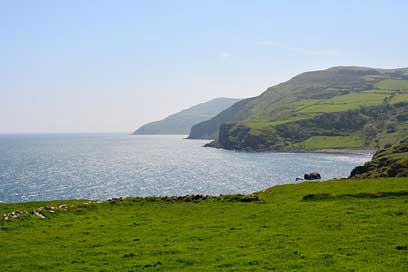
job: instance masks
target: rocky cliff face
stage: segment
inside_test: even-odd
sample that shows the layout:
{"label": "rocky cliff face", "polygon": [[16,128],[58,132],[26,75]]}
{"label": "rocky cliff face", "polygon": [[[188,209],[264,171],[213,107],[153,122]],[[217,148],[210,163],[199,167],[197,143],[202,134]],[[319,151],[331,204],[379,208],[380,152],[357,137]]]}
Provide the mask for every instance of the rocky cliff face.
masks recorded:
{"label": "rocky cliff face", "polygon": [[206,145],[207,147],[211,147],[222,148],[229,150],[234,150],[257,151],[266,151],[268,146],[266,141],[261,137],[251,134],[249,128],[244,126],[239,126],[237,127],[233,124],[223,124],[220,128],[219,133],[218,140]]}

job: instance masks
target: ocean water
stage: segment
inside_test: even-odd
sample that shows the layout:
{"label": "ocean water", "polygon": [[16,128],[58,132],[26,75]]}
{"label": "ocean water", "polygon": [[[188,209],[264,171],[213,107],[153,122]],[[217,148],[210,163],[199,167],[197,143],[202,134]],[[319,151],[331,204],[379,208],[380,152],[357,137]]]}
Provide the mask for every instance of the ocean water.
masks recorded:
{"label": "ocean water", "polygon": [[134,136],[123,134],[45,134],[43,135],[0,135],[0,202],[15,202],[41,200],[82,198],[91,199],[107,199],[115,197],[138,196],[152,196],[198,194],[214,195],[232,193],[249,193],[261,190],[277,184],[294,183],[296,177],[302,176],[306,172],[316,171],[321,173],[324,179],[348,176],[353,167],[360,165],[372,157],[368,154],[351,155],[341,154],[307,153],[246,153],[201,147],[209,141],[183,139],[183,136]]}

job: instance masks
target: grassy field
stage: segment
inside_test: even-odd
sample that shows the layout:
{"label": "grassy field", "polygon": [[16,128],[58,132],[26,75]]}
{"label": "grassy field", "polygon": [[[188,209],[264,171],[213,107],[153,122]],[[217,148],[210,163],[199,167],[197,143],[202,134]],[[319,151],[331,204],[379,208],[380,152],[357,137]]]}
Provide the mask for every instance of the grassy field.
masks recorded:
{"label": "grassy field", "polygon": [[43,206],[54,206],[64,203],[69,205],[68,210],[52,214],[44,212],[46,219],[41,219],[33,215],[25,215],[23,219],[15,219],[4,222],[0,234],[0,271],[371,271],[408,271],[408,178],[394,179],[364,180],[344,180],[278,186],[259,193],[259,201],[243,202],[241,198],[226,197],[203,200],[128,199],[84,205],[82,201],[63,201],[48,203],[0,204],[1,213],[6,213],[16,210],[30,210]]}
{"label": "grassy field", "polygon": [[403,102],[408,101],[408,94],[406,93],[402,94],[400,94],[395,96],[394,98],[393,96],[392,103]]}
{"label": "grassy field", "polygon": [[389,94],[368,92],[367,92],[362,92],[358,93],[354,93],[346,95],[337,96],[333,98],[316,101],[312,104],[308,105],[308,107],[301,108],[298,112],[305,113],[315,113],[336,112],[349,110],[358,108],[361,106],[368,106],[377,105],[382,103],[386,97],[389,97]]}
{"label": "grassy field", "polygon": [[304,149],[317,149],[322,148],[320,149],[331,148],[360,148],[362,145],[361,140],[362,142],[361,137],[355,136],[356,135],[352,135],[348,136],[314,136],[304,141],[303,146]]}
{"label": "grassy field", "polygon": [[380,82],[375,85],[377,88],[387,90],[408,90],[408,80],[400,80],[388,79]]}

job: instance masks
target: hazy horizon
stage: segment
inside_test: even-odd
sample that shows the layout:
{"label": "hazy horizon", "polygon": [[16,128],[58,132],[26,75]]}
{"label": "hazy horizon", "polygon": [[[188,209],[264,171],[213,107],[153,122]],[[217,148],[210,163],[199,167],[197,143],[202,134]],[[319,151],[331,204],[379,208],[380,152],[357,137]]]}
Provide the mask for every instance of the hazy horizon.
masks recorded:
{"label": "hazy horizon", "polygon": [[54,133],[131,132],[145,123],[162,119],[171,114],[218,97],[243,98],[257,96],[270,86],[285,81],[302,72],[325,69],[334,66],[362,66],[380,68],[393,68],[408,67],[408,51],[404,48],[408,38],[405,21],[408,2],[400,1],[358,1],[343,1],[335,3],[324,1],[288,1],[280,4],[267,1],[207,1],[203,3],[188,1],[130,1],[42,1],[38,2],[24,1],[3,3],[0,18],[0,133]]}

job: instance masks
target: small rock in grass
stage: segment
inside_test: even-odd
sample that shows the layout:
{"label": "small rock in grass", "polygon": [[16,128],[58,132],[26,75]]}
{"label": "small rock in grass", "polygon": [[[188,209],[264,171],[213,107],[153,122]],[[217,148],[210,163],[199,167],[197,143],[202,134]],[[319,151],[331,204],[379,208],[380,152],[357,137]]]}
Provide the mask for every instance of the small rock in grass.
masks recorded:
{"label": "small rock in grass", "polygon": [[38,217],[42,219],[43,219],[47,218],[42,214],[36,211],[33,211],[33,214]]}

